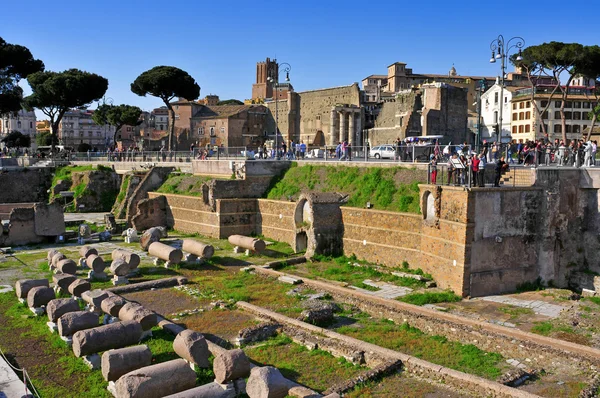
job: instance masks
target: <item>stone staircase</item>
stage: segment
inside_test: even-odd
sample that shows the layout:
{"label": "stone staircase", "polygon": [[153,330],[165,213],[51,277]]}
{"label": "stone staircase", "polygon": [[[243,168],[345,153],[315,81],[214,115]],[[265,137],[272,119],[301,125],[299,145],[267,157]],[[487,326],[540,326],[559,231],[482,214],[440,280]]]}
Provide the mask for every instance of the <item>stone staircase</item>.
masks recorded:
{"label": "stone staircase", "polygon": [[504,172],[500,180],[500,185],[508,187],[517,186],[533,186],[535,182],[535,169],[527,167],[513,167]]}

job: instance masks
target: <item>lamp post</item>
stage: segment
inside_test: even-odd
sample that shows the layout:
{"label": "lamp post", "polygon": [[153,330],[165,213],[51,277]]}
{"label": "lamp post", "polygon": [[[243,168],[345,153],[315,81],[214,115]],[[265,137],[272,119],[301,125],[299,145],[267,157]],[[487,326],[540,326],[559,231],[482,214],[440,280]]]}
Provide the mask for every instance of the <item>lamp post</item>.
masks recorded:
{"label": "lamp post", "polygon": [[[505,74],[506,64],[508,55],[511,49],[518,49],[518,55],[516,59],[518,61],[522,61],[522,54],[521,50],[525,43],[524,38],[516,36],[506,41],[502,35],[499,35],[497,39],[493,40],[490,45],[491,53],[490,63],[495,63],[497,59],[501,59],[500,99],[499,122],[499,126],[497,129],[497,137],[496,141],[499,145],[502,137],[504,99],[503,94]],[[514,43],[510,43],[514,41]]]}
{"label": "lamp post", "polygon": [[276,121],[275,142],[276,159],[279,160],[278,135],[279,130],[278,129],[278,97],[279,77],[279,71],[282,71],[286,73],[286,82],[290,81],[289,77],[289,73],[291,70],[291,66],[287,63],[282,63],[278,65],[278,69],[274,76],[270,76],[266,79],[273,85],[275,96],[275,100],[276,106],[275,113],[276,113],[275,117]]}
{"label": "lamp post", "polygon": [[477,90],[478,95],[477,102],[478,119],[476,129],[477,127],[477,138],[475,144],[475,149],[478,154],[480,146],[481,140],[481,122],[482,104],[481,97],[485,90],[486,86],[485,79],[481,79],[478,83],[479,86]]}

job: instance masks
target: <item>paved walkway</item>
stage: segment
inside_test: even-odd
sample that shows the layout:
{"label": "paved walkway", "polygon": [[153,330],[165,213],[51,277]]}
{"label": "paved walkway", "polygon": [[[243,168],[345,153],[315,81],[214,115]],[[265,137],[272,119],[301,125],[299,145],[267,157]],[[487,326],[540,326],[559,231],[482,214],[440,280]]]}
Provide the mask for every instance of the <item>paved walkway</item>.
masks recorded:
{"label": "paved walkway", "polygon": [[383,282],[375,282],[371,280],[365,280],[362,282],[366,285],[378,288],[378,291],[373,291],[364,289],[354,286],[349,287],[360,292],[382,298],[391,299],[395,299],[406,295],[412,292],[412,289],[406,287],[402,287],[390,284]]}
{"label": "paved walkway", "polygon": [[535,314],[547,316],[553,318],[557,318],[562,310],[566,309],[566,307],[548,303],[544,301],[534,300],[525,300],[504,296],[487,296],[479,298],[479,300],[511,305],[524,308],[529,308],[533,310]]}
{"label": "paved walkway", "polygon": [[1,355],[0,358],[0,398],[20,398],[30,393],[30,392],[14,371]]}
{"label": "paved walkway", "polygon": [[100,213],[64,213],[65,222],[71,222],[78,221],[82,222],[86,221],[92,223],[104,223],[104,215],[110,212],[102,212]]}

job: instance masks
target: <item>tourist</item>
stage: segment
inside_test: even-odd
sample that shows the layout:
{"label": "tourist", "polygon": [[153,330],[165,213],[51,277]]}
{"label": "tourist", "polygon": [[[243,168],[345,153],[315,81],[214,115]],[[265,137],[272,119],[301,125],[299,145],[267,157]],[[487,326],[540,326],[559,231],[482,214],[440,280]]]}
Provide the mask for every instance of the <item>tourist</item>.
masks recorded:
{"label": "tourist", "polygon": [[[473,186],[477,186],[479,181],[479,168],[481,163],[480,159],[478,155],[473,155],[471,158],[471,173],[472,177],[471,181]],[[480,186],[483,185],[482,183]]]}
{"label": "tourist", "polygon": [[585,167],[589,167],[592,165],[592,161],[593,145],[592,143],[589,139],[584,145],[584,165]]}
{"label": "tourist", "polygon": [[344,160],[349,161],[348,150],[348,143],[345,139],[342,143],[341,148],[343,155],[339,160]]}
{"label": "tourist", "polygon": [[551,156],[553,149],[552,143],[548,142],[544,145],[545,157],[545,166],[550,166],[551,160]]}
{"label": "tourist", "polygon": [[499,184],[501,176],[503,171],[508,169],[508,165],[505,161],[505,158],[502,156],[498,162],[496,162],[495,169],[496,174],[495,176],[494,187],[499,187],[500,185]]}
{"label": "tourist", "polygon": [[436,185],[437,177],[437,161],[434,155],[432,153],[430,156],[430,160],[429,164],[430,166],[431,184]]}
{"label": "tourist", "polygon": [[338,161],[339,159],[340,161],[342,154],[342,143],[340,142],[339,141],[335,149],[335,155]]}
{"label": "tourist", "polygon": [[453,180],[455,169],[455,165],[454,167],[453,159],[457,159],[457,154],[452,154],[451,158],[448,161],[448,174],[447,185],[454,184],[454,178]]}
{"label": "tourist", "polygon": [[302,142],[301,140],[300,146],[300,150],[301,158],[304,160],[307,147],[303,140]]}
{"label": "tourist", "polygon": [[564,166],[565,162],[566,148],[565,143],[561,140],[556,153],[557,158],[557,162],[558,166]]}

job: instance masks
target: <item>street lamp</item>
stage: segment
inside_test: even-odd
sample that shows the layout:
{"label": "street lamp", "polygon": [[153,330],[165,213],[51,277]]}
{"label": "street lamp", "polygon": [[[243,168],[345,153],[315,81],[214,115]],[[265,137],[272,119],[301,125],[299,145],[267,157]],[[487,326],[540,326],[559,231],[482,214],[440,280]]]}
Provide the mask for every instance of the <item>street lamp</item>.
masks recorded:
{"label": "street lamp", "polygon": [[[501,72],[500,95],[499,126],[497,129],[497,137],[496,142],[499,144],[502,136],[504,99],[503,94],[505,74],[506,64],[510,50],[514,48],[518,50],[518,55],[516,59],[518,61],[522,61],[522,50],[521,50],[525,43],[524,39],[521,37],[514,37],[505,42],[504,37],[500,34],[497,39],[493,40],[490,45],[491,55],[490,63],[495,63],[497,59],[501,59]],[[514,43],[510,43],[514,41]]]}
{"label": "street lamp", "polygon": [[279,77],[279,71],[282,71],[286,73],[286,82],[290,81],[289,77],[289,73],[292,67],[287,63],[281,63],[277,72],[274,77],[270,75],[267,79],[273,86],[275,94],[276,109],[275,110],[276,115],[275,116],[276,120],[275,143],[276,159],[279,160],[278,135],[279,130],[278,129],[278,97]]}

